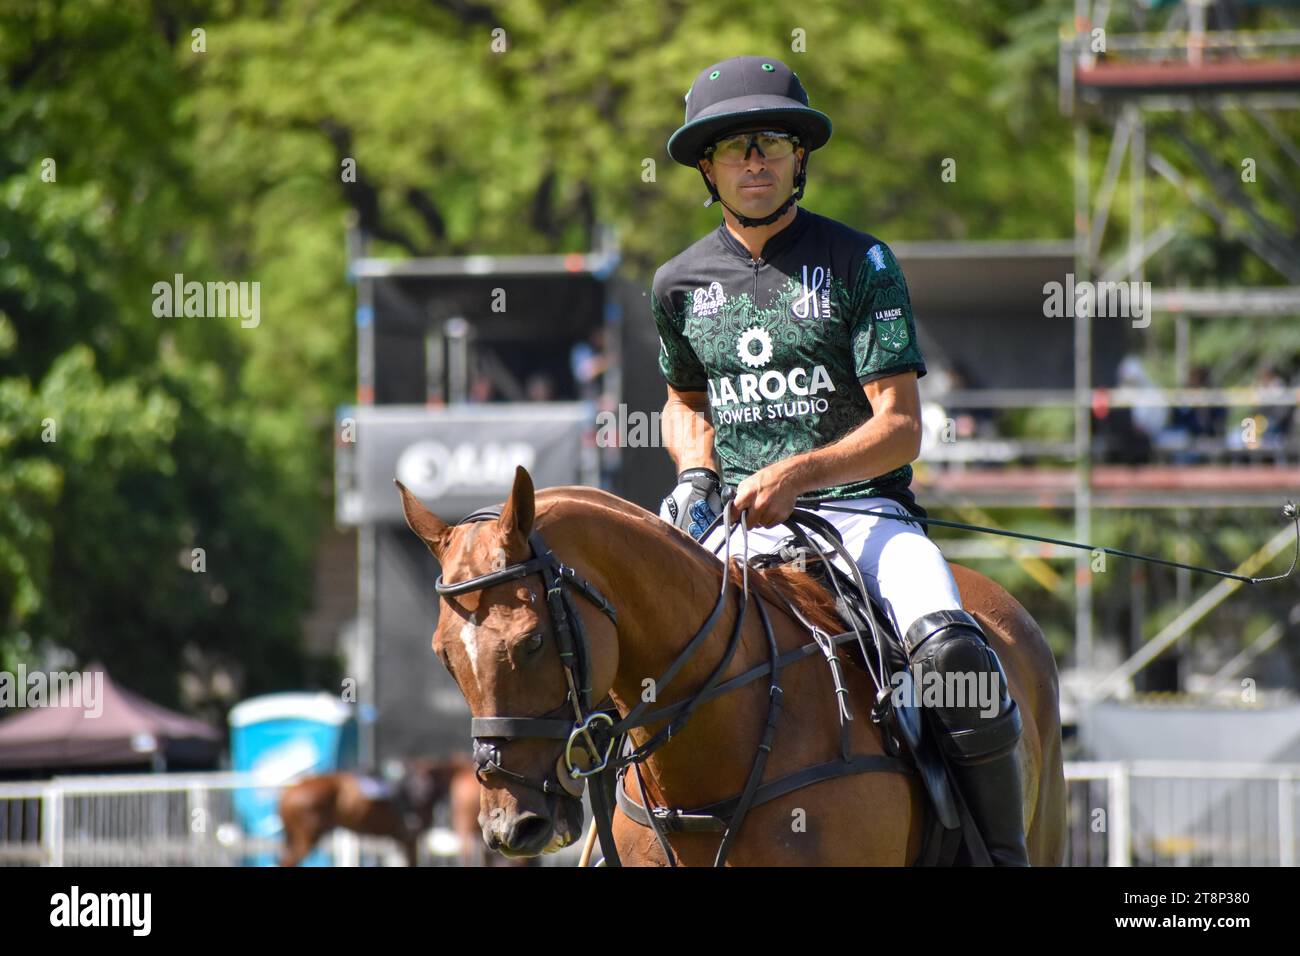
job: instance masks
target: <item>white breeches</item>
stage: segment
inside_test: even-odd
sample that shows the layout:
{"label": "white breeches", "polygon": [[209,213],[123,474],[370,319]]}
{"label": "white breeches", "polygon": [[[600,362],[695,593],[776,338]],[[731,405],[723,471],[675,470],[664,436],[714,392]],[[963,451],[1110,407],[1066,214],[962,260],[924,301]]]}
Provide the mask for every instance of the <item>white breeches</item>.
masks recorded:
{"label": "white breeches", "polygon": [[[883,516],[816,509],[816,513],[830,521],[840,532],[846,550],[852,555],[872,596],[890,616],[901,637],[913,622],[929,612],[962,608],[958,589],[939,547],[925,535],[919,522],[908,523]],[[748,554],[772,553],[791,532],[784,524],[769,528],[751,528],[748,532]],[[827,502],[837,507],[879,510],[911,517],[901,504],[889,498],[873,497]],[[723,552],[723,526],[720,522],[701,543],[721,559]],[[737,524],[733,529],[730,547],[732,557],[741,557],[745,539]],[[842,558],[837,555],[834,562],[848,573]]]}

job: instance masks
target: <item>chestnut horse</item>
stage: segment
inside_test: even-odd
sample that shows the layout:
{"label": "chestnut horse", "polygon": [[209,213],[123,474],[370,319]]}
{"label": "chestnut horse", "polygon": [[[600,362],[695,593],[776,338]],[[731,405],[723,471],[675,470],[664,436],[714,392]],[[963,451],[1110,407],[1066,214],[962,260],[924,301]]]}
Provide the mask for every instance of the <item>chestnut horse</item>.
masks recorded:
{"label": "chestnut horse", "polygon": [[[321,836],[339,826],[360,834],[392,838],[402,846],[409,866],[416,866],[419,836],[431,826],[435,804],[452,798],[452,818],[462,842],[462,862],[472,861],[473,843],[482,844],[473,829],[465,827],[467,801],[478,802],[477,785],[473,763],[462,754],[445,760],[415,760],[407,762],[403,778],[393,787],[376,793],[372,781],[352,772],[340,772],[309,776],[284,789],[278,808],[284,829],[285,845],[280,858],[281,866],[297,866],[311,851]],[[466,791],[466,782],[476,788],[471,795]]]}
{"label": "chestnut horse", "polygon": [[[442,565],[442,580],[450,586],[530,559],[530,535],[536,530],[554,555],[614,605],[617,622],[581,597],[572,602],[587,638],[591,701],[608,697],[624,717],[700,628],[721,591],[723,564],[690,536],[630,502],[599,489],[575,486],[547,489],[536,495],[528,472],[520,467],[499,518],[458,525],[444,523],[398,483],[408,524]],[[909,865],[919,857],[926,817],[921,786],[913,773],[877,772],[826,779],[752,808],[734,838],[728,861],[732,865]],[[442,598],[432,647],[458,684],[476,718],[545,715],[559,710],[566,700],[566,681],[541,575],[536,573]],[[1022,606],[995,582],[963,566],[951,565],[965,608],[978,619],[999,655],[1023,719],[1021,754],[1028,857],[1032,865],[1061,865],[1065,851],[1065,799],[1055,662],[1040,630]],[[640,764],[646,793],[655,805],[692,809],[741,794],[764,729],[769,694],[766,681],[755,681],[702,703],[689,724]],[[510,771],[484,776],[480,821],[488,845],[509,856],[531,856],[565,847],[582,836],[582,804],[527,782],[549,779],[563,763],[564,740],[524,738],[499,742],[499,764]],[[838,758],[841,731],[829,667],[815,656],[782,670],[783,707],[764,781]],[[830,634],[845,630],[826,591],[801,571],[781,567],[748,573],[750,592],[774,610],[768,617],[781,654],[809,643],[808,632],[783,607],[783,594]],[[706,640],[677,673],[662,705],[692,696],[722,660],[739,606],[731,600]],[[884,755],[879,729],[868,717],[875,694],[869,675],[857,666],[843,669],[855,718],[849,724],[853,754]],[[633,822],[619,810],[613,816],[613,840],[623,864],[668,865],[654,832]],[[767,662],[769,648],[758,614],[748,613],[724,680]],[[720,844],[717,832],[671,832],[666,839],[680,865],[711,865]],[[630,730],[631,742],[640,747],[658,727]],[[643,803],[632,773],[622,779],[629,796]]]}

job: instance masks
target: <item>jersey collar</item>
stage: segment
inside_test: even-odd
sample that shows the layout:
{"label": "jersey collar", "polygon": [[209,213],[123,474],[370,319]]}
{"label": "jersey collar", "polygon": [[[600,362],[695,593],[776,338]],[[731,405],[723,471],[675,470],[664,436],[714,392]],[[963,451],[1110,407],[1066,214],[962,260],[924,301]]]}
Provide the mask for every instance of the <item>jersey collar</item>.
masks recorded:
{"label": "jersey collar", "polygon": [[[775,255],[785,250],[794,244],[806,230],[812,215],[801,206],[796,206],[796,214],[793,220],[779,232],[769,237],[762,250],[759,258],[768,261]],[[725,220],[718,225],[719,240],[727,251],[742,258],[747,262],[753,261],[750,251],[729,232]]]}

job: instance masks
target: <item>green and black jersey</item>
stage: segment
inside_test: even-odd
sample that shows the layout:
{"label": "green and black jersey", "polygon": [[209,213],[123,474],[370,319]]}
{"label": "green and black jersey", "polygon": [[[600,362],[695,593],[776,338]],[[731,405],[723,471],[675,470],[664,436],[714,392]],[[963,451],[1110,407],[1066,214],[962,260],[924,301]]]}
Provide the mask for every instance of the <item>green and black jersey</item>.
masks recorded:
{"label": "green and black jersey", "polygon": [[[658,365],[675,390],[707,390],[723,482],[733,486],[767,465],[835,441],[873,415],[861,385],[908,370],[926,375],[904,276],[891,250],[876,238],[799,207],[791,224],[770,238],[757,261],[723,224],[658,269],[654,277],[651,307],[661,343]],[[924,518],[911,490],[912,468],[906,465],[881,475],[817,490],[802,498],[892,497]]]}

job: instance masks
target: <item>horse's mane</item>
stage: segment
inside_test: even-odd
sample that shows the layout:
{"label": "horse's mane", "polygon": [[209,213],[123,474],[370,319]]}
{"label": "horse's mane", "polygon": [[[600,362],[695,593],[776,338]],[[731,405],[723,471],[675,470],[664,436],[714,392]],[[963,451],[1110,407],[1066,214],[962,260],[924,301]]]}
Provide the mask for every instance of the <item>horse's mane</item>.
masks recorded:
{"label": "horse's mane", "polygon": [[[786,608],[782,596],[801,611],[808,620],[831,635],[847,630],[836,609],[834,599],[823,586],[806,572],[789,565],[777,565],[766,569],[750,569],[749,583],[752,591],[757,580],[757,590],[786,615],[797,621]],[[737,586],[741,585],[741,573],[738,557],[729,566],[732,582]]]}
{"label": "horse's mane", "polygon": [[[749,568],[749,588],[767,599],[769,604],[802,626],[786,607],[787,602],[798,608],[810,622],[832,634],[845,630],[846,626],[836,609],[834,599],[818,581],[805,572],[788,565],[778,565],[763,569]],[[542,517],[544,509],[566,501],[579,504],[586,510],[593,506],[607,508],[629,518],[659,522],[659,518],[636,504],[602,489],[583,486],[561,486],[538,492],[538,498],[546,494],[547,502],[537,501],[538,519]],[[738,588],[743,584],[740,557],[733,557],[728,566],[731,584]],[[684,555],[694,548],[694,557],[707,556],[710,562],[719,563],[701,545],[682,539],[681,544]]]}

